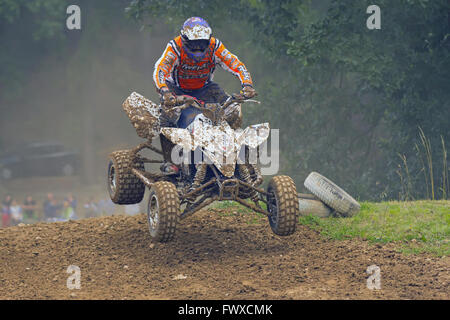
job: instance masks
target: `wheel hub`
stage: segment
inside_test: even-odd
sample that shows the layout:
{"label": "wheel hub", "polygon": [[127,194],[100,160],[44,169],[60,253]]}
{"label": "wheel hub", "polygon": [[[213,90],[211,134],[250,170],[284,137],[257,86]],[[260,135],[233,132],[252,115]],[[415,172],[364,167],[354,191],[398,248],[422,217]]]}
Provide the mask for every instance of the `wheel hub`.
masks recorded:
{"label": "wheel hub", "polygon": [[113,165],[111,165],[109,169],[109,186],[112,193],[115,193],[116,189],[116,174],[115,169]]}
{"label": "wheel hub", "polygon": [[149,225],[152,230],[155,230],[158,224],[159,220],[159,206],[158,201],[156,195],[153,195],[149,202],[148,211],[148,215]]}
{"label": "wheel hub", "polygon": [[267,197],[267,209],[268,211],[271,215],[268,217],[271,222],[274,223],[276,222],[277,214],[277,210],[278,206],[276,197],[272,190],[268,190],[269,194]]}

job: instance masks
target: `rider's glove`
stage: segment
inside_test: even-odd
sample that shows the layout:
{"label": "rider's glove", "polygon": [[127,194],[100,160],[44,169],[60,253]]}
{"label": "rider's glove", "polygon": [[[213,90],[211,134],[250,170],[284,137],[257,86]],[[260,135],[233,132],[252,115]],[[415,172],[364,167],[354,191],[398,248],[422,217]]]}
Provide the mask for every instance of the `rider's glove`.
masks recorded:
{"label": "rider's glove", "polygon": [[169,89],[164,87],[160,91],[161,97],[161,101],[163,105],[168,106],[174,106],[176,102],[176,97]]}
{"label": "rider's glove", "polygon": [[249,85],[245,85],[241,91],[241,94],[247,99],[253,98],[254,97],[257,95],[256,91],[253,87]]}

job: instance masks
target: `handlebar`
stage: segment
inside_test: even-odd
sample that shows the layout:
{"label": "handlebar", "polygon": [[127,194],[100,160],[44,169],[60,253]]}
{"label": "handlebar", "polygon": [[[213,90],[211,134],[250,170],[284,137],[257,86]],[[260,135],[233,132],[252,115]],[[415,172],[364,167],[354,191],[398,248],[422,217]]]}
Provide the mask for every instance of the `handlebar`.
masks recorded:
{"label": "handlebar", "polygon": [[[202,111],[206,111],[209,112],[213,110],[203,107],[199,101],[193,97],[187,96],[181,95],[183,96],[177,96],[176,99],[175,106],[166,110],[168,113],[177,109],[181,111],[191,106],[192,106]],[[221,109],[225,109],[230,105],[234,103],[240,103],[251,102],[260,104],[260,101],[250,99],[246,99],[242,94],[232,94],[225,102],[224,104],[220,106]]]}

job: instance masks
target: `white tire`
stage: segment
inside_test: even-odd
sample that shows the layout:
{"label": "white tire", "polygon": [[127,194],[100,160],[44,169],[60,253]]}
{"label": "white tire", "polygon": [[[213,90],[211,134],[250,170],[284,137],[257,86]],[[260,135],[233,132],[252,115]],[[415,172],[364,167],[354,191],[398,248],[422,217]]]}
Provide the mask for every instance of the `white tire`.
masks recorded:
{"label": "white tire", "polygon": [[305,199],[301,199],[300,197],[299,202],[299,209],[300,215],[310,215],[321,217],[328,217],[332,214],[332,209],[326,205],[321,201],[317,200]]}
{"label": "white tire", "polygon": [[304,185],[308,190],[316,196],[327,205],[338,212],[341,216],[348,217],[352,216],[358,213],[360,209],[360,204],[353,198],[330,180],[321,175],[316,172],[311,172],[309,176],[305,179]]}

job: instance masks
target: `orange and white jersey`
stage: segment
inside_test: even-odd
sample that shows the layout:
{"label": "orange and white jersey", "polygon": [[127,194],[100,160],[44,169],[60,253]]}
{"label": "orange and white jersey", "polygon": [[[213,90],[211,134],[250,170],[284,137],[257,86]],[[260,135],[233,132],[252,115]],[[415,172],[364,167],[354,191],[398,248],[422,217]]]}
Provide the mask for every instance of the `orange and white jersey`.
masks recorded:
{"label": "orange and white jersey", "polygon": [[227,71],[238,77],[242,85],[252,85],[252,81],[251,76],[243,63],[233,54],[226,49],[222,42],[211,36],[210,44],[206,51],[206,53],[202,60],[196,61],[190,58],[184,51],[182,44],[181,36],[179,36],[169,42],[161,57],[156,63],[154,68],[153,79],[158,90],[167,87],[166,81],[171,82],[185,90],[194,90],[202,88],[205,84],[212,80],[214,71],[217,64]]}

